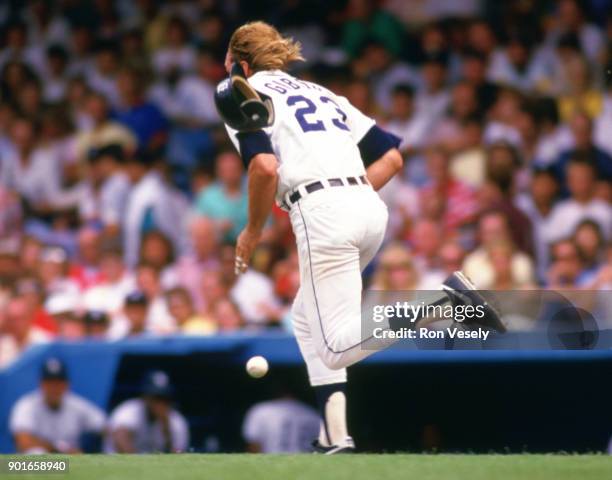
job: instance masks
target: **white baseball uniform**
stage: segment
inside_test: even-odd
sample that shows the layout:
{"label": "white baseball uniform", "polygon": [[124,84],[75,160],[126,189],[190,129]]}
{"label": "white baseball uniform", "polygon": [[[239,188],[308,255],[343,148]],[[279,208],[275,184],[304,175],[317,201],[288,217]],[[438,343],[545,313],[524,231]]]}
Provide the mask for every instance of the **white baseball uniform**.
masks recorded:
{"label": "white baseball uniform", "polygon": [[[294,329],[313,386],[342,382],[346,380],[346,367],[374,352],[364,348],[361,336],[361,299],[362,283],[361,272],[374,256],[383,241],[388,215],[386,206],[367,182],[354,180],[366,175],[358,144],[376,122],[349,104],[348,100],[314,83],[301,80],[281,71],[261,71],[247,79],[255,89],[271,98],[275,114],[274,123],[264,131],[270,139],[273,151],[279,162],[277,202],[288,207],[298,247],[301,285],[292,309]],[[305,188],[314,182],[320,182],[326,187],[310,193]],[[238,148],[237,132],[228,127],[230,137]],[[302,197],[294,203],[288,200],[296,190]],[[342,186],[331,186],[329,179],[342,179]]]}
{"label": "white baseball uniform", "polygon": [[[127,400],[116,407],[111,414],[108,423],[109,434],[105,447],[106,453],[112,453],[116,451],[112,441],[112,433],[121,428],[129,429],[133,435],[135,448],[138,453],[162,452],[165,445],[165,439],[160,421],[149,418],[144,400],[137,398]],[[169,415],[169,425],[172,451],[185,452],[189,446],[189,430],[187,420],[177,411],[172,409]]]}
{"label": "white baseball uniform", "polygon": [[262,453],[290,453],[307,452],[311,450],[311,441],[318,436],[321,420],[317,411],[307,405],[290,398],[282,398],[259,403],[253,406],[248,410],[243,423],[243,438],[250,443],[255,443],[259,445]]}
{"label": "white baseball uniform", "polygon": [[20,398],[12,409],[9,422],[10,433],[28,432],[49,442],[54,445],[79,449],[81,437],[84,433],[101,433],[105,427],[106,417],[101,409],[82,397],[70,392],[65,394],[58,409],[53,409],[48,406],[41,392],[36,390]]}

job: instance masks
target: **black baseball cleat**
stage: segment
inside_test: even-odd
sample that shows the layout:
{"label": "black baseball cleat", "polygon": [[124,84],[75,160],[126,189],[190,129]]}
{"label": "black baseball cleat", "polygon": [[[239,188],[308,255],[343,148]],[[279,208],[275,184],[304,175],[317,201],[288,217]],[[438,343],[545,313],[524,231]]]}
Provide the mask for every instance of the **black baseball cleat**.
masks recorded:
{"label": "black baseball cleat", "polygon": [[500,333],[505,333],[507,329],[501,320],[501,316],[497,311],[481,294],[467,277],[461,271],[457,271],[452,274],[443,282],[442,287],[454,307],[461,305],[472,305],[475,307],[479,305],[484,306],[484,317],[475,319],[467,319],[461,323],[468,329],[478,327],[486,327],[491,328]]}
{"label": "black baseball cleat", "polygon": [[325,446],[321,444],[317,439],[312,442],[313,453],[320,454],[328,455],[339,454],[348,454],[355,453],[355,448],[354,443],[351,437],[347,437],[344,445]]}

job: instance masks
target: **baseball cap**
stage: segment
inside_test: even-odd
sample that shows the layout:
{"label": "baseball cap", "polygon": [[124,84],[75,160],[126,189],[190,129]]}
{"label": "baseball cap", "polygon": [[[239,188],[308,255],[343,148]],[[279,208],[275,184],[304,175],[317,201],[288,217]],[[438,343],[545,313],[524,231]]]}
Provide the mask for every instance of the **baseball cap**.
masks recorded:
{"label": "baseball cap", "polygon": [[169,377],[164,371],[159,370],[150,372],[144,375],[142,393],[145,395],[170,398],[174,395],[174,390]]}
{"label": "baseball cap", "polygon": [[65,364],[61,360],[56,357],[51,357],[46,360],[43,364],[41,370],[41,379],[46,380],[56,379],[57,380],[68,380],[67,370]]}
{"label": "baseball cap", "polygon": [[146,305],[148,304],[148,300],[144,294],[138,290],[127,295],[125,299],[125,304],[128,305]]}

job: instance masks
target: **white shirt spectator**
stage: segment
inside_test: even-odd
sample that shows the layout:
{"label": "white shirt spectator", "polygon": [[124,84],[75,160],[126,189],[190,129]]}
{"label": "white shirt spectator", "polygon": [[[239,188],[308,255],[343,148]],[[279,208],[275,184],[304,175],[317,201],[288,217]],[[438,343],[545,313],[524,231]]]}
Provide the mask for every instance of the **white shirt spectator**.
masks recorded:
{"label": "white shirt spectator", "polygon": [[536,159],[537,164],[546,166],[551,164],[557,160],[561,153],[572,148],[575,142],[572,133],[567,125],[561,125],[552,131],[546,134],[541,135],[536,145],[534,158]]}
{"label": "white shirt spectator", "polygon": [[38,46],[31,46],[19,51],[11,48],[4,48],[0,53],[0,70],[9,62],[15,60],[25,63],[38,73],[37,74],[42,75],[44,74],[45,60],[45,54],[43,49]]}
{"label": "white shirt spectator", "polygon": [[545,277],[549,261],[549,247],[547,238],[548,228],[548,224],[550,220],[552,211],[547,216],[543,216],[534,203],[532,196],[528,194],[521,194],[516,199],[515,203],[517,207],[527,215],[531,222],[532,226],[532,233],[534,242],[536,265],[537,274],[540,279],[546,278]]}
{"label": "white shirt spectator", "polygon": [[172,333],[177,330],[176,320],[172,316],[169,311],[165,297],[163,295],[153,298],[149,305],[147,316],[147,330],[154,334],[167,335]]}
{"label": "white shirt spectator", "polygon": [[218,114],[214,105],[214,86],[202,78],[195,76],[189,76],[182,79],[174,89],[170,88],[164,83],[159,83],[153,87],[149,93],[150,99],[160,107],[165,115],[173,119],[186,119],[197,122],[203,126],[219,123],[220,119]]}
{"label": "white shirt spectator", "polygon": [[296,400],[288,398],[282,398],[275,400],[267,401],[256,404],[248,410],[243,425],[243,436],[246,442],[259,445],[262,453],[294,453],[310,451],[311,442],[318,437],[319,433],[321,420],[317,412],[310,407]]}
{"label": "white shirt spectator", "polygon": [[177,211],[177,204],[170,191],[156,172],[150,172],[133,186],[126,205],[124,221],[124,248],[126,264],[132,268],[138,261],[143,223],[148,212],[151,212],[155,224],[155,228],[161,231],[172,240],[177,249],[180,245],[182,233],[181,225],[182,213]]}
{"label": "white shirt spectator", "polygon": [[506,142],[515,147],[519,147],[522,142],[520,132],[515,127],[498,121],[492,121],[487,124],[483,134],[483,140],[485,144],[490,145],[499,142]]}
{"label": "white shirt spectator", "polygon": [[[117,429],[126,429],[132,432],[134,445],[138,453],[163,452],[166,444],[159,421],[151,421],[148,417],[145,404],[142,399],[136,398],[125,401],[117,406],[110,415],[109,424],[109,438]],[[178,411],[171,409],[169,416],[169,423],[172,451],[186,451],[189,445],[189,431],[187,421]],[[110,437],[105,444],[105,451],[112,454],[116,451]]]}
{"label": "white shirt spectator", "polygon": [[101,433],[105,425],[105,414],[100,408],[82,397],[68,391],[62,399],[60,408],[56,410],[49,408],[40,391],[34,391],[19,399],[13,408],[9,420],[9,428],[12,434],[20,432],[27,432],[36,436],[64,449],[71,448],[79,448],[81,436],[85,433],[97,432]]}
{"label": "white shirt spectator", "polygon": [[430,119],[423,115],[419,114],[413,114],[409,120],[391,120],[386,124],[385,129],[401,138],[400,150],[420,148],[423,144],[428,130],[431,124]]}
{"label": "white shirt spectator", "polygon": [[420,89],[415,96],[415,109],[418,115],[426,116],[431,124],[439,120],[446,111],[450,101],[450,95],[447,90],[443,90],[433,93],[429,93],[424,89]]}
{"label": "white shirt spectator", "polygon": [[548,68],[547,56],[544,50],[537,50],[532,53],[528,64],[523,72],[519,72],[509,59],[506,51],[498,49],[492,55],[491,61],[488,70],[488,78],[493,82],[511,86],[527,92],[537,90],[542,90],[550,88],[551,79],[550,68]]}
{"label": "white shirt spectator", "polygon": [[124,173],[116,173],[104,181],[99,190],[95,191],[90,183],[86,184],[84,189],[83,198],[79,205],[80,214],[81,218],[88,220],[99,220],[104,226],[115,225],[120,225],[122,221],[126,203],[129,193],[130,185],[128,180]]}
{"label": "white shirt spectator", "polygon": [[117,85],[117,81],[115,76],[106,76],[101,73],[95,68],[92,68],[87,74],[87,83],[91,89],[103,95],[107,100],[111,106],[116,107],[120,106],[120,97]]}
{"label": "white shirt spectator", "polygon": [[598,199],[594,199],[587,203],[579,203],[573,199],[568,199],[557,204],[551,213],[547,228],[546,238],[549,244],[568,237],[572,235],[581,221],[589,219],[597,223],[601,229],[605,239],[609,239],[612,231],[612,207],[607,203]]}
{"label": "white shirt spectator", "polygon": [[120,281],[113,283],[105,283],[88,288],[84,293],[82,300],[83,306],[86,310],[103,311],[109,315],[112,321],[121,314],[125,298],[137,289],[136,283],[133,275],[126,273]]}
{"label": "white shirt spectator", "polygon": [[253,270],[249,270],[240,276],[230,292],[230,297],[235,302],[239,309],[242,316],[247,324],[264,324],[268,318],[267,312],[271,309],[275,309],[280,305],[274,293],[274,287],[272,281],[266,276]]}
{"label": "white shirt spectator", "polygon": [[391,93],[394,87],[400,84],[418,85],[420,80],[414,70],[406,64],[397,62],[392,65],[389,69],[384,72],[373,77],[371,83],[376,103],[382,107],[384,111],[389,111],[391,106]]}
{"label": "white shirt spectator", "polygon": [[152,62],[155,69],[158,73],[163,74],[169,72],[170,70],[177,69],[183,72],[188,72],[192,70],[195,64],[196,57],[196,53],[194,49],[187,45],[177,48],[164,47],[155,52]]}
{"label": "white shirt spectator", "polygon": [[14,190],[34,204],[47,203],[53,205],[54,201],[58,199],[60,188],[60,171],[58,159],[52,149],[39,149],[34,150],[30,155],[29,165],[24,166],[21,162],[16,151],[11,148],[6,152],[0,163],[0,183],[6,187]]}

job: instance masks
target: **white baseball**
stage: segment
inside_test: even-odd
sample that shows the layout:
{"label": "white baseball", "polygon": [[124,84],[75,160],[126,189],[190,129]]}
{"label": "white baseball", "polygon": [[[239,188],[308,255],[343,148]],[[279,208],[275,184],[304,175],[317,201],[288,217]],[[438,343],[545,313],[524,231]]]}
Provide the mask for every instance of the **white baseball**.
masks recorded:
{"label": "white baseball", "polygon": [[247,361],[246,365],[246,369],[249,375],[254,378],[260,378],[267,374],[269,368],[267,360],[262,356],[254,356]]}

